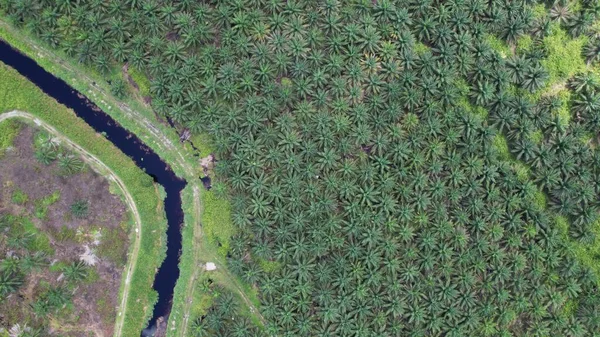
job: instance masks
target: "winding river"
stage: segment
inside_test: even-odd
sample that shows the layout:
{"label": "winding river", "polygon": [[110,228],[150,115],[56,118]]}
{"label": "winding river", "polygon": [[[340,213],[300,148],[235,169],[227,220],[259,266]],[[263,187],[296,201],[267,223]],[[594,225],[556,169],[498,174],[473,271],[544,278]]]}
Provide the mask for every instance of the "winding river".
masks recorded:
{"label": "winding river", "polygon": [[180,272],[178,265],[181,248],[181,225],[183,221],[182,201],[180,193],[186,185],[185,181],[177,177],[171,169],[152,149],[145,145],[139,138],[122,127],[108,115],[102,111],[83,95],[61,80],[46,71],[33,60],[17,51],[0,39],[0,61],[12,67],[32,82],[48,95],[52,97],[62,104],[70,108],[97,132],[102,133],[117,147],[130,158],[159,184],[163,186],[166,193],[164,204],[168,224],[167,235],[167,248],[166,257],[159,269],[155,279],[153,287],[158,293],[159,297],[149,326],[141,335],[150,335],[159,317],[166,317],[170,312],[175,285]]}

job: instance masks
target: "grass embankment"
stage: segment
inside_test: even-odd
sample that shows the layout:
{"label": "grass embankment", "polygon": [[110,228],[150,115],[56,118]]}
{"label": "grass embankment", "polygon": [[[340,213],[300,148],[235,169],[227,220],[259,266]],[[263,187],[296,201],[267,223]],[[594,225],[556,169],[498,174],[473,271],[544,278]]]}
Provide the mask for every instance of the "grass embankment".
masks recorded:
{"label": "grass embankment", "polygon": [[166,223],[159,195],[151,177],[147,175],[129,158],[118,150],[113,144],[97,133],[87,124],[76,116],[73,112],[46,95],[38,88],[11,68],[0,62],[0,112],[6,112],[12,110],[20,110],[29,112],[50,125],[77,144],[100,159],[121,178],[126,185],[134,200],[142,219],[143,226],[139,256],[130,282],[131,288],[127,307],[125,325],[123,329],[123,336],[137,336],[148,320],[157,297],[156,293],[151,290],[156,270],[164,258],[165,250],[165,237]]}

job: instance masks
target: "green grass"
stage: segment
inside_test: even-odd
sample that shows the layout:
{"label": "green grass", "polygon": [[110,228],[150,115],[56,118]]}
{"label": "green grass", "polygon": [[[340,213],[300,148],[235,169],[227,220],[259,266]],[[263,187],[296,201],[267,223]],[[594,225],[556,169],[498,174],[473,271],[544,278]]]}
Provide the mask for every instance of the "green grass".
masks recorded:
{"label": "green grass", "polygon": [[569,124],[571,119],[571,113],[569,105],[571,98],[571,90],[562,90],[557,95],[561,100],[561,105],[559,109],[558,109],[556,113],[562,126],[566,128]]}
{"label": "green grass", "polygon": [[532,13],[534,18],[537,19],[543,18],[547,16],[547,12],[548,12],[544,4],[537,4],[533,6],[532,7]]}
{"label": "green grass", "polygon": [[236,230],[231,221],[231,208],[229,202],[225,199],[220,199],[216,197],[214,193],[203,193],[202,195],[203,211],[201,219],[205,234],[206,234],[210,243],[215,244],[220,244],[218,251],[220,255],[225,256],[230,247],[230,238],[235,234]]}
{"label": "green grass", "polygon": [[416,42],[413,49],[417,55],[421,55],[425,53],[430,50],[430,47],[420,42]]}
{"label": "green grass", "polygon": [[39,230],[31,220],[25,217],[24,216],[21,220],[24,232],[33,234],[33,239],[27,248],[31,251],[41,251],[46,253],[49,255],[54,255],[54,250],[51,245],[50,240],[47,234]]}
{"label": "green grass", "polygon": [[26,204],[29,200],[29,198],[27,194],[20,189],[18,188],[14,190],[12,194],[11,199],[13,203],[18,205],[22,205]]}
{"label": "green grass", "polygon": [[61,195],[60,191],[56,191],[51,194],[35,201],[34,204],[34,214],[37,218],[42,220],[46,219],[47,214],[49,206],[55,203],[59,200]]}
{"label": "green grass", "polygon": [[517,160],[512,159],[511,163],[513,168],[519,181],[521,182],[525,182],[529,180],[530,178],[530,168],[525,164]]}
{"label": "green grass", "polygon": [[[199,147],[200,152],[199,154],[200,158],[203,158],[214,152],[214,146],[212,138],[206,134],[194,134],[190,139],[193,144],[198,148]],[[192,151],[191,145],[188,143],[184,143],[187,148],[188,146],[190,151]]]}
{"label": "green grass", "polygon": [[29,112],[52,126],[67,137],[100,159],[109,167],[123,180],[132,196],[141,215],[144,228],[139,255],[135,270],[132,276],[131,287],[123,332],[124,337],[138,335],[142,328],[147,323],[157,296],[152,287],[156,269],[164,258],[165,254],[165,239],[166,221],[161,207],[162,203],[155,188],[151,177],[146,174],[128,157],[122,153],[111,143],[100,135],[95,133],[93,129],[71,111],[46,95],[32,83],[4,64],[0,62],[0,111],[4,112],[16,109]]}
{"label": "green grass", "polygon": [[509,160],[511,157],[506,137],[499,133],[495,137],[493,143],[494,147],[495,147],[497,152],[500,159],[505,160]]}
{"label": "green grass", "polygon": [[123,226],[115,228],[103,228],[101,231],[102,235],[98,247],[97,252],[99,256],[107,259],[120,267],[125,266],[127,257],[126,255],[127,251],[127,246],[122,244],[128,237],[123,237],[123,233],[127,226],[125,223]]}
{"label": "green grass", "polygon": [[150,81],[145,74],[138,70],[134,67],[129,67],[128,72],[131,77],[138,86],[139,87],[139,91],[142,96],[149,96],[150,94]]}
{"label": "green grass", "polygon": [[534,196],[534,204],[537,206],[538,210],[543,210],[547,209],[547,198],[546,194],[542,191],[538,189],[535,193]]}
{"label": "green grass", "polygon": [[530,133],[528,136],[530,140],[539,145],[544,139],[544,135],[542,131],[543,130],[538,129]]}
{"label": "green grass", "polygon": [[67,266],[67,262],[65,261],[59,261],[49,266],[49,270],[52,272],[60,272]]}
{"label": "green grass", "polygon": [[549,74],[549,87],[556,83],[567,79],[578,73],[583,72],[586,68],[586,64],[581,54],[582,49],[587,41],[587,37],[583,36],[574,39],[568,36],[565,31],[555,24],[552,28],[550,35],[544,38],[543,43],[549,55],[542,61],[542,65],[546,68]]}
{"label": "green grass", "polygon": [[517,41],[516,48],[516,52],[519,54],[525,53],[531,51],[531,50],[534,46],[533,40],[531,36],[532,35],[522,35]]}
{"label": "green grass", "polygon": [[[205,233],[210,243],[216,245],[220,244],[218,251],[221,256],[225,257],[229,248],[230,242],[230,238],[235,235],[236,229],[231,220],[231,206],[229,200],[217,197],[215,193],[201,193],[201,200],[203,209],[201,217],[201,222]],[[200,142],[201,148],[200,158],[206,157],[210,154],[215,152],[214,145],[209,137],[205,135],[201,135],[193,138],[194,143],[197,144],[196,141]]]}
{"label": "green grass", "polygon": [[555,215],[555,224],[568,248],[573,254],[576,259],[584,265],[592,270],[596,277],[596,281],[600,287],[600,220],[593,224],[591,230],[595,236],[594,242],[588,244],[584,244],[570,238],[569,233],[569,228],[570,226],[569,221],[565,216]]}
{"label": "green grass", "polygon": [[77,233],[75,229],[72,229],[65,225],[62,225],[60,229],[58,229],[52,230],[52,234],[54,238],[60,242],[74,242],[76,239],[76,233]]}
{"label": "green grass", "polygon": [[13,142],[17,135],[19,134],[21,126],[17,121],[11,120],[7,120],[0,123],[0,159],[4,156],[6,150],[13,145]]}
{"label": "green grass", "polygon": [[261,267],[266,273],[270,273],[274,272],[280,268],[281,268],[282,264],[280,262],[261,259],[259,259],[258,262]]}
{"label": "green grass", "polygon": [[96,268],[89,268],[87,272],[87,274],[84,281],[87,284],[93,284],[100,280],[100,276]]}
{"label": "green grass", "polygon": [[488,43],[491,48],[497,52],[504,58],[509,57],[507,56],[512,55],[512,52],[509,46],[503,41],[494,35],[488,34],[485,37],[485,41]]}

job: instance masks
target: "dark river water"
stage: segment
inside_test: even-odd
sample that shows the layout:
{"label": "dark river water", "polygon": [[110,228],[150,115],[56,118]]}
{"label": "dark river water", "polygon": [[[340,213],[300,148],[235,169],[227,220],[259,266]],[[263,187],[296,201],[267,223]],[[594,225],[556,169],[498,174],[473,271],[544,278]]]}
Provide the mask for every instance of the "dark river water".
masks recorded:
{"label": "dark river water", "polygon": [[52,97],[62,104],[74,110],[77,115],[98,132],[105,134],[107,139],[127,155],[159,184],[163,186],[166,192],[165,205],[166,217],[168,222],[167,237],[168,237],[166,258],[160,267],[155,279],[153,287],[159,294],[158,302],[155,307],[149,326],[141,335],[151,335],[156,321],[159,317],[168,315],[171,308],[174,288],[180,272],[178,265],[181,248],[181,225],[183,221],[183,213],[180,192],[187,185],[185,181],[177,177],[167,164],[154,152],[141,141],[138,137],[124,129],[109,116],[98,108],[80,93],[61,80],[46,71],[30,58],[13,49],[5,41],[0,40],[0,61],[12,67],[36,85],[48,95]]}

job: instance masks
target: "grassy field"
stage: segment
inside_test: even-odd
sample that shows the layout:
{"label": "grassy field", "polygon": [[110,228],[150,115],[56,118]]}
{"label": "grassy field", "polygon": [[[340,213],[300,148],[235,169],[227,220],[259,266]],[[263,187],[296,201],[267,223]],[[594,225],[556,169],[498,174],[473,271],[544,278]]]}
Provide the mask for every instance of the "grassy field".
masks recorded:
{"label": "grassy field", "polygon": [[97,133],[71,111],[46,95],[32,83],[4,64],[0,64],[0,111],[20,110],[29,112],[52,126],[86,150],[99,158],[119,176],[126,184],[134,199],[142,218],[142,222],[147,230],[142,238],[140,255],[131,282],[132,286],[129,300],[126,323],[123,332],[124,337],[138,335],[152,313],[152,309],[157,297],[151,289],[156,269],[164,258],[165,250],[165,236],[166,222],[162,208],[162,203],[153,182],[151,177],[147,175],[135,165],[131,159],[124,155],[107,140]]}

